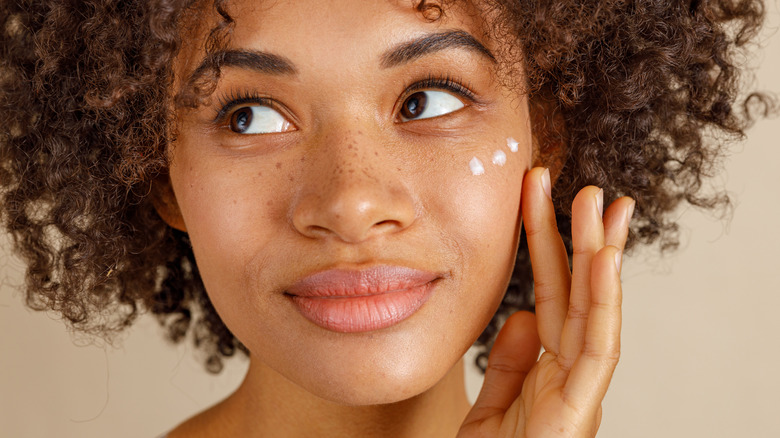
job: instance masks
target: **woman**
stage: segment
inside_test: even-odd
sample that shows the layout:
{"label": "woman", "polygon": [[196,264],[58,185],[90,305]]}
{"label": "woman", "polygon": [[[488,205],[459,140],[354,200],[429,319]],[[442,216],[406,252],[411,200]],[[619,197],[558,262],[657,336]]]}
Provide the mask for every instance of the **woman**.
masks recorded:
{"label": "woman", "polygon": [[[600,404],[619,355],[620,260],[636,198],[635,238],[673,243],[673,224],[664,216],[682,200],[711,207],[718,200],[697,198],[701,175],[718,150],[701,142],[701,132],[712,127],[739,134],[746,122],[730,110],[736,88],[728,50],[753,32],[761,17],[760,3],[710,6],[517,4],[273,3],[230,2],[226,4],[160,5],[7,6],[8,87],[4,95],[4,218],[28,264],[28,304],[60,311],[80,329],[106,334],[130,324],[139,306],[160,315],[174,339],[193,329],[197,341],[213,353],[208,364],[213,369],[236,350],[252,352],[250,370],[242,386],[230,398],[178,427],[169,436],[383,436],[539,436],[593,436],[600,421]],[[485,345],[511,310],[527,306],[530,281],[527,258],[534,268],[537,319],[525,311],[511,315],[493,345],[482,393],[472,408],[463,395],[461,354],[481,335]],[[722,23],[739,22],[737,40],[729,40]],[[518,247],[522,215],[529,244]],[[537,363],[539,339],[546,350]]]}

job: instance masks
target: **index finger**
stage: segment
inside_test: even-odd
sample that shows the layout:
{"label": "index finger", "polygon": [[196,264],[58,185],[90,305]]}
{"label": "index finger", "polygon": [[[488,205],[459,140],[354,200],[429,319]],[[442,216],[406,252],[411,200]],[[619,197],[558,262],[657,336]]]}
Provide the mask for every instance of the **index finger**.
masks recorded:
{"label": "index finger", "polygon": [[562,328],[568,311],[571,277],[567,252],[558,230],[551,198],[551,187],[549,169],[535,168],[527,173],[524,179],[522,198],[522,212],[533,273],[535,298],[539,335],[545,350],[555,353],[559,352]]}

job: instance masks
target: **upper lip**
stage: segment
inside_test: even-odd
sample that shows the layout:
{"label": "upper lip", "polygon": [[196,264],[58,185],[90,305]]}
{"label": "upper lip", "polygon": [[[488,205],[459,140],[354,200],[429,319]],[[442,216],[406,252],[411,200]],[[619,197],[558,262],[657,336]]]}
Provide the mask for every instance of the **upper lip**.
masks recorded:
{"label": "upper lip", "polygon": [[359,270],[341,269],[331,269],[319,272],[306,276],[287,289],[286,294],[301,297],[357,297],[396,292],[422,286],[441,277],[435,273],[396,265],[379,265]]}

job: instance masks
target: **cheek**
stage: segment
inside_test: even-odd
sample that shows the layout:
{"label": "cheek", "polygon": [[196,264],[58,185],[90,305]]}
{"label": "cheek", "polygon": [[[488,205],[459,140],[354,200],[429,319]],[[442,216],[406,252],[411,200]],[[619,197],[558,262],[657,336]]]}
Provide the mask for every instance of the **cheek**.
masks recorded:
{"label": "cheek", "polygon": [[445,222],[458,223],[464,232],[462,238],[467,241],[481,241],[488,246],[492,240],[504,240],[508,232],[514,232],[519,218],[520,197],[524,172],[529,168],[530,156],[523,150],[530,149],[530,144],[521,146],[512,138],[505,139],[494,139],[464,157],[452,177],[448,178],[445,190],[437,189],[433,199],[443,193],[451,193],[445,199],[447,203],[446,209],[451,213]]}
{"label": "cheek", "polygon": [[257,223],[268,223],[274,215],[273,200],[268,193],[279,193],[274,190],[262,190],[257,176],[261,170],[254,166],[219,164],[225,162],[207,157],[192,157],[180,153],[170,172],[174,190],[204,282],[209,283],[228,281],[238,278],[247,259],[253,252],[252,248],[269,241],[273,234],[264,227],[258,227]]}
{"label": "cheek", "polygon": [[[446,239],[455,242],[468,269],[463,272],[465,282],[484,282],[485,275],[490,275],[502,282],[506,279],[514,262],[519,234],[519,215],[523,176],[530,163],[530,140],[521,139],[521,143],[514,142],[508,143],[506,137],[492,138],[492,140],[458,157],[456,165],[451,168],[451,174],[432,186],[427,196],[435,206],[431,210],[443,212],[436,225],[449,234]],[[504,285],[499,285],[496,290],[502,290]],[[494,288],[484,288],[486,292]]]}
{"label": "cheek", "polygon": [[[520,233],[520,207],[523,177],[530,164],[530,153],[525,154],[522,145],[512,144],[510,150],[505,139],[492,141],[491,147],[483,149],[478,157],[484,165],[484,174],[469,174],[458,183],[453,206],[459,213],[458,220],[465,232],[460,238],[463,243],[464,260],[466,268],[463,273],[463,290],[472,292],[462,298],[465,308],[473,310],[472,336],[477,336],[492,318],[501,302],[514,266]],[[530,138],[527,145],[530,152]]]}
{"label": "cheek", "polygon": [[[285,327],[285,321],[266,309],[276,308],[279,303],[272,300],[280,298],[272,293],[257,293],[269,290],[273,285],[268,268],[274,263],[268,259],[269,254],[278,257],[284,247],[283,242],[279,242],[279,218],[284,221],[283,205],[284,189],[274,186],[285,169],[277,169],[274,162],[271,166],[258,163],[227,161],[230,165],[221,165],[223,161],[193,156],[192,166],[179,166],[171,169],[171,178],[187,229],[200,275],[211,302],[222,319],[238,337],[255,348],[258,340],[278,339],[278,335],[272,327]],[[257,324],[258,319],[265,324]]]}

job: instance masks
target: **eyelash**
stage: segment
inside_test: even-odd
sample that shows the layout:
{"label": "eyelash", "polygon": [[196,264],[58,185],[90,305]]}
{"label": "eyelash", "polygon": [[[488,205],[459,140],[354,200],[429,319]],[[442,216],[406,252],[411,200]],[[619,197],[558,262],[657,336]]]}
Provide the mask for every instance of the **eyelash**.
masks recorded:
{"label": "eyelash", "polygon": [[[441,77],[430,75],[422,80],[413,81],[404,87],[404,92],[398,103],[402,102],[411,95],[418,91],[432,89],[444,90],[452,92],[463,97],[472,102],[478,102],[475,93],[471,91],[470,86],[466,84],[460,79],[448,75]],[[247,104],[255,104],[268,106],[277,110],[278,106],[274,100],[260,96],[254,92],[250,91],[232,91],[218,98],[218,111],[214,121],[221,124],[230,115],[230,111],[240,105]]]}
{"label": "eyelash", "polygon": [[260,96],[254,92],[250,91],[242,91],[238,92],[231,90],[230,92],[218,98],[218,107],[219,109],[214,120],[219,123],[224,121],[230,115],[230,111],[243,104],[256,104],[268,106],[274,109],[278,109],[278,105],[271,99]]}
{"label": "eyelash", "polygon": [[472,102],[477,102],[476,94],[471,91],[471,87],[460,78],[449,76],[439,77],[430,75],[424,79],[411,82],[404,87],[405,91],[401,96],[399,102],[403,102],[408,97],[418,91],[432,89],[444,90],[452,92],[463,97]]}

